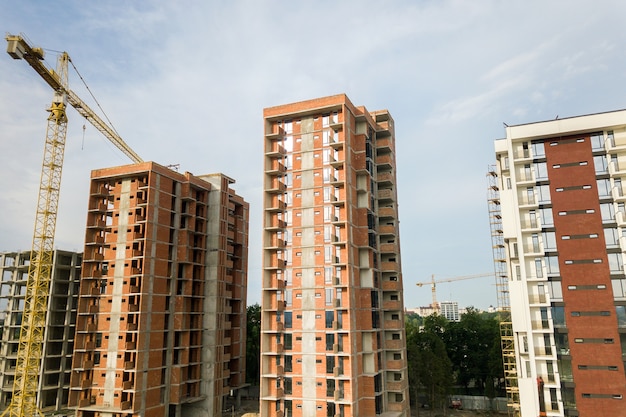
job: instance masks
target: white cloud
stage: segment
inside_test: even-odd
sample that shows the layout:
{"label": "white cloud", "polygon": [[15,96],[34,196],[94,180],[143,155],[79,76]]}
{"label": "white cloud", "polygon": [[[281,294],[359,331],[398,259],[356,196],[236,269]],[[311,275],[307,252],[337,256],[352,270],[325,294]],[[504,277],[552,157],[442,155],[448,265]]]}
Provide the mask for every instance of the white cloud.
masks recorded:
{"label": "white cloud", "polygon": [[[493,139],[502,135],[502,122],[519,123],[626,107],[615,86],[623,84],[624,44],[621,21],[626,5],[618,1],[597,2],[573,1],[401,1],[382,6],[379,1],[345,2],[323,1],[306,4],[280,1],[186,2],[157,1],[142,3],[114,0],[100,3],[66,2],[63,8],[32,1],[17,2],[0,15],[0,25],[13,32],[24,31],[33,42],[52,49],[68,51],[122,136],[141,156],[164,164],[181,163],[181,168],[197,174],[220,171],[236,179],[235,189],[251,202],[250,275],[252,302],[259,300],[261,264],[262,108],[345,91],[355,103],[371,109],[388,108],[396,121],[402,245],[406,296],[428,305],[430,292],[417,293],[412,283],[433,273],[448,276],[480,273],[492,267],[486,213],[484,172],[492,159]],[[12,250],[30,240],[35,195],[31,196],[39,175],[47,106],[52,94],[24,61],[16,61],[0,55],[0,196],[0,250]],[[88,125],[83,143],[82,119],[71,111],[57,238],[58,244],[70,249],[82,247],[88,178],[90,169],[127,163]],[[495,303],[495,292],[489,287],[483,300],[458,300],[483,307]],[[72,76],[71,85],[83,99],[89,97],[77,77]]]}

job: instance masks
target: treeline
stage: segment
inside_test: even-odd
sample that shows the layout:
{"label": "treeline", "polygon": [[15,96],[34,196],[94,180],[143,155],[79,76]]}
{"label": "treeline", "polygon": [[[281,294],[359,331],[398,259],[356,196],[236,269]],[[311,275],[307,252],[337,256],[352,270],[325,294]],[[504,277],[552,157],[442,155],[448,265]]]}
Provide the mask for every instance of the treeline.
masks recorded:
{"label": "treeline", "polygon": [[451,322],[439,315],[434,315],[423,318],[415,314],[407,314],[405,320],[410,392],[412,405],[420,407],[426,404],[430,407],[439,409],[447,406],[447,399],[450,394],[484,395],[490,398],[504,395],[502,383],[504,376],[502,363],[499,324],[496,314],[480,312],[470,307],[458,322]]}

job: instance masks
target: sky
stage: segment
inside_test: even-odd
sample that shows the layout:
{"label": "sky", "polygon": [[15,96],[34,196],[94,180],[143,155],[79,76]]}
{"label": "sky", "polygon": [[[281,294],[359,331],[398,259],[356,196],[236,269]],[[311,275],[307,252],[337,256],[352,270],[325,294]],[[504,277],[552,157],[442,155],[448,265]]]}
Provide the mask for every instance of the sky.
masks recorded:
{"label": "sky", "polygon": [[[262,246],[263,108],[342,93],[370,111],[388,109],[395,120],[401,252],[405,307],[427,306],[431,301],[430,286],[416,283],[494,272],[487,205],[487,170],[495,161],[493,141],[505,136],[503,124],[513,125],[626,108],[626,36],[623,31],[626,2],[614,0],[486,0],[326,1],[304,2],[255,0],[245,1],[69,1],[53,2],[1,0],[0,29],[9,34],[23,33],[32,44],[46,49],[46,63],[54,68],[58,51],[67,51],[90,90],[85,89],[80,77],[70,68],[70,87],[95,110],[92,92],[119,134],[143,158],[199,175],[219,171],[235,179],[234,189],[250,203],[249,275],[248,305],[261,301]],[[0,64],[0,251],[30,250],[47,117],[52,91],[25,61],[17,61],[2,52]],[[83,251],[90,170],[131,163],[72,108],[70,112],[55,247],[66,250]],[[437,300],[458,301],[461,307],[487,308],[497,302],[493,276],[438,283]]]}

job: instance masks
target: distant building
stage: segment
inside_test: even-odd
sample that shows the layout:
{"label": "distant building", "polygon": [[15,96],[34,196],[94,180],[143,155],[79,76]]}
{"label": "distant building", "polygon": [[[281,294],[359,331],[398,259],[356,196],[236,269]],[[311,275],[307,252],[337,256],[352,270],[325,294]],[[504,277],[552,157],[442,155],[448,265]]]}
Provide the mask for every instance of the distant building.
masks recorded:
{"label": "distant building", "polygon": [[626,355],[626,276],[624,268],[626,221],[626,201],[623,184],[626,180],[626,111],[622,110],[506,127],[506,138],[496,141],[497,175],[501,209],[503,242],[509,277],[508,285],[522,416],[624,416],[626,389],[624,362]]}
{"label": "distant building", "polygon": [[439,303],[440,305],[440,315],[447,319],[447,320],[456,322],[460,321],[459,309],[458,302],[452,301],[444,301]]}
{"label": "distant building", "polygon": [[391,115],[385,110],[371,112],[353,105],[344,94],[264,109],[264,255],[261,350],[261,417],[364,416],[408,417],[410,413],[399,236],[394,125]]}
{"label": "distant building", "polygon": [[176,172],[154,163],[145,163],[92,171],[84,258],[71,382],[70,405],[77,408],[77,417],[171,417],[220,416],[227,397],[245,384],[246,298],[248,238],[248,205],[231,187],[233,180],[221,174],[198,176]]}
{"label": "distant building", "polygon": [[[61,411],[67,407],[70,385],[71,363],[75,334],[76,312],[80,279],[82,254],[72,252],[56,250],[54,254],[48,302],[49,309],[46,318],[46,327],[38,394],[38,408],[46,412]],[[30,256],[30,251],[25,252],[10,252],[0,253],[0,351],[0,403],[2,408],[7,407],[11,401],[24,303]]]}

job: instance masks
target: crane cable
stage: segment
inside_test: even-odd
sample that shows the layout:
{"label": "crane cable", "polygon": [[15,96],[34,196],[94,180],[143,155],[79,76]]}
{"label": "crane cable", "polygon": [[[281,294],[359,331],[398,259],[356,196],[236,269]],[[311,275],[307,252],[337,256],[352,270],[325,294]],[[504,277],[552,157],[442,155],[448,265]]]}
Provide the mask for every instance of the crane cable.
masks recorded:
{"label": "crane cable", "polygon": [[119,134],[113,125],[111,121],[100,104],[82,76],[79,72],[77,68],[73,63],[72,59],[69,56],[69,61],[72,66],[87,90],[95,102],[109,124],[109,125],[115,133],[119,136]]}

